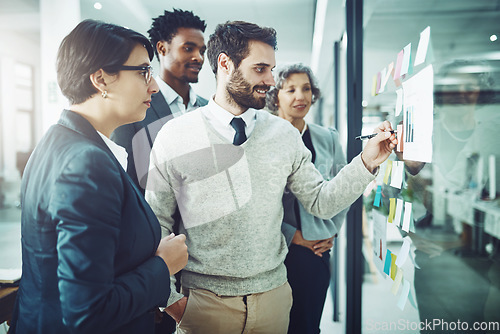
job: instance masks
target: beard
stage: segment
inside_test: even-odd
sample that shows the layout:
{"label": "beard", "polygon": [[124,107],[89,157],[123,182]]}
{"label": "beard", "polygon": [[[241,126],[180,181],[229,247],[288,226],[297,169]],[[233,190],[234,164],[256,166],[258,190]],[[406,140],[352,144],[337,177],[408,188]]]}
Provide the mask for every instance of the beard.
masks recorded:
{"label": "beard", "polygon": [[260,109],[264,108],[266,101],[265,97],[258,97],[254,96],[254,91],[258,89],[267,91],[269,88],[269,86],[265,85],[252,86],[243,76],[240,70],[236,69],[234,73],[232,74],[228,84],[227,83],[226,89],[229,95],[233,101],[228,101],[229,103],[233,102],[244,108],[248,109],[249,108]]}

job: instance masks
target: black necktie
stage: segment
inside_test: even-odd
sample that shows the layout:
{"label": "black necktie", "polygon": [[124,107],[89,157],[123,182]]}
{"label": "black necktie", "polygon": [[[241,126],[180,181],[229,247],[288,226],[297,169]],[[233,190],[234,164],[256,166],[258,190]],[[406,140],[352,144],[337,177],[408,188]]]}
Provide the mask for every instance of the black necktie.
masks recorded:
{"label": "black necktie", "polygon": [[247,139],[245,132],[245,123],[243,119],[234,117],[236,118],[233,118],[230,124],[231,124],[234,129],[235,129],[236,133],[234,137],[233,144],[238,146],[245,142]]}

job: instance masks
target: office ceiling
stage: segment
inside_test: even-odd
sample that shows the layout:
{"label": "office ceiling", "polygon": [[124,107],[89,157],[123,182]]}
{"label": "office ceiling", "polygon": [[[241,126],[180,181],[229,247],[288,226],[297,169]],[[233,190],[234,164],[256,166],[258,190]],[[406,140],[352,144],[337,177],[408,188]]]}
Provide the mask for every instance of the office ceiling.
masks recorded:
{"label": "office ceiling", "polygon": [[207,27],[205,35],[207,39],[217,24],[230,20],[243,20],[256,23],[260,25],[275,27],[278,33],[278,55],[287,58],[287,50],[294,49],[301,61],[309,62],[311,43],[313,33],[315,0],[275,0],[271,1],[257,0],[246,1],[238,0],[212,0],[208,1],[196,0],[171,0],[167,1],[147,0],[100,0],[103,9],[97,11],[94,7],[95,0],[80,0],[82,17],[87,18],[94,18],[127,26],[145,34],[151,25],[151,18],[163,14],[165,9],[179,8],[192,11],[206,21]]}

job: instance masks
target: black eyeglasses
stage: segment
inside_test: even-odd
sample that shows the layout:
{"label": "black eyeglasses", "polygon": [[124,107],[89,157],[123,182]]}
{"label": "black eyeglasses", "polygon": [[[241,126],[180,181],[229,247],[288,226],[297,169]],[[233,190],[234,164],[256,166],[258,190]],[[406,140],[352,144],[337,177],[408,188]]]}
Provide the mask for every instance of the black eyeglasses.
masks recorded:
{"label": "black eyeglasses", "polygon": [[137,70],[142,71],[141,73],[144,77],[146,85],[148,85],[150,83],[153,76],[153,70],[152,66],[148,65],[149,66],[133,66],[123,65],[118,68],[120,70]]}

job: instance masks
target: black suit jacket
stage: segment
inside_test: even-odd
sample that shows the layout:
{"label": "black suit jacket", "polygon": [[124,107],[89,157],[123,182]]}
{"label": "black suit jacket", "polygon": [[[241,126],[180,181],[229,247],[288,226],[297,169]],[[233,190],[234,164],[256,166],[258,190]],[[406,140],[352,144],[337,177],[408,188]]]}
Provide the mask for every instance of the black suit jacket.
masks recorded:
{"label": "black suit jacket", "polygon": [[[110,138],[121,146],[125,148],[128,154],[128,163],[127,172],[143,194],[147,183],[147,174],[149,166],[149,156],[156,136],[163,125],[174,117],[173,116],[170,108],[161,92],[152,96],[151,106],[146,113],[145,119],[139,122],[124,125],[115,130]],[[209,101],[197,95],[196,106],[198,107],[206,105]]]}
{"label": "black suit jacket", "polygon": [[165,304],[170,294],[168,269],[163,260],[155,255],[161,236],[160,224],[141,194],[92,125],[79,114],[64,110],[57,125],[52,126],[37,146],[28,162],[21,185],[22,223],[22,276],[12,319],[11,333],[154,333],[154,315],[152,311],[156,306]]}

